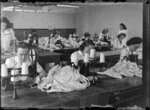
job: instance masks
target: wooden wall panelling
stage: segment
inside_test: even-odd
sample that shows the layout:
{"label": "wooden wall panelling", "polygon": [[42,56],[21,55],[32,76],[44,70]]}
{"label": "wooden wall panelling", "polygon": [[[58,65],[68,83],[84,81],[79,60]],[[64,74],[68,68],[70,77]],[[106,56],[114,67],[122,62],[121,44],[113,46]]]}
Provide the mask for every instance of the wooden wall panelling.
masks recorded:
{"label": "wooden wall panelling", "polygon": [[[20,41],[26,39],[28,35],[31,31],[33,29],[14,29],[16,38]],[[77,31],[75,30],[77,29],[55,29],[55,30],[60,32],[60,35],[64,37],[68,37],[71,32],[71,34]],[[54,32],[52,30],[44,29],[34,29],[36,30],[39,37],[45,37],[50,35],[50,33]]]}

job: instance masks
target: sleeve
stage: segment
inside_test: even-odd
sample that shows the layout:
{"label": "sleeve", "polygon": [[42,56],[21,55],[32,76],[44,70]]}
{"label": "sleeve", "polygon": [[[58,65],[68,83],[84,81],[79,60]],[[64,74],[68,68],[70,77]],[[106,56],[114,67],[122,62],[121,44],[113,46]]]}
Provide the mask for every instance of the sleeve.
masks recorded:
{"label": "sleeve", "polygon": [[74,54],[71,54],[71,62],[74,63],[77,67],[78,63],[78,57],[76,53],[72,53]]}
{"label": "sleeve", "polygon": [[46,76],[46,73],[42,66],[38,63],[37,64],[37,71],[40,75],[39,76],[41,77]]}
{"label": "sleeve", "polygon": [[12,28],[11,30],[10,28],[11,40],[17,40],[15,36],[15,34]]}
{"label": "sleeve", "polygon": [[5,63],[8,69],[9,68],[13,68],[14,67],[14,63],[13,63],[12,59],[8,58],[10,59],[6,59]]}

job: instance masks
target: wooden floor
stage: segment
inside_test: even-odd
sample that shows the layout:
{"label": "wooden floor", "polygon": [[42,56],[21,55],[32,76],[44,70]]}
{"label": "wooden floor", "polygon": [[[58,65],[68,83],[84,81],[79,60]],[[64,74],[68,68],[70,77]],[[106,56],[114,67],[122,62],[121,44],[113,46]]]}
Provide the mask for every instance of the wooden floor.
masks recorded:
{"label": "wooden floor", "polygon": [[48,109],[46,108],[56,109],[60,108],[67,109],[77,109],[81,108],[90,107],[92,104],[97,105],[105,105],[109,104],[109,99],[112,94],[113,91],[117,91],[126,89],[131,88],[135,86],[140,84],[140,82],[138,83],[136,82],[135,84],[125,81],[128,79],[121,80],[113,79],[106,78],[105,80],[101,80],[92,85],[86,89],[81,91],[74,91],[66,93],[46,93],[39,90],[39,89],[26,87],[20,86],[22,87],[18,87],[17,92],[19,96],[19,99],[15,100],[12,99],[12,90],[6,91],[1,91],[1,107],[4,108],[31,108]]}

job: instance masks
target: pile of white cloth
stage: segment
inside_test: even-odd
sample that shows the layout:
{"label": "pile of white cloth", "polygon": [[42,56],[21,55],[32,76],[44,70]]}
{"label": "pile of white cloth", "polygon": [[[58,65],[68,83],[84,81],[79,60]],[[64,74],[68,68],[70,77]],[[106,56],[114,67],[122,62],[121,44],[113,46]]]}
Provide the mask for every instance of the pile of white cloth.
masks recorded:
{"label": "pile of white cloth", "polygon": [[43,91],[46,92],[68,92],[76,90],[81,90],[86,89],[89,85],[90,87],[90,83],[88,79],[84,76],[80,74],[78,70],[75,69],[70,66],[60,67],[62,66],[57,65],[53,67],[48,73],[47,77],[42,80],[38,85],[38,88]]}
{"label": "pile of white cloth", "polygon": [[139,76],[137,77],[142,77],[142,69],[138,67],[138,65],[136,63],[124,60],[121,62],[122,61],[119,62],[114,66],[106,71],[102,72],[96,72],[99,74],[107,75],[111,77],[122,79],[122,76],[130,77]]}
{"label": "pile of white cloth", "polygon": [[49,39],[49,37],[42,37],[40,38],[39,39],[39,43],[38,47],[44,50],[48,50],[52,52],[57,49],[61,49],[53,44],[50,44],[48,43]]}

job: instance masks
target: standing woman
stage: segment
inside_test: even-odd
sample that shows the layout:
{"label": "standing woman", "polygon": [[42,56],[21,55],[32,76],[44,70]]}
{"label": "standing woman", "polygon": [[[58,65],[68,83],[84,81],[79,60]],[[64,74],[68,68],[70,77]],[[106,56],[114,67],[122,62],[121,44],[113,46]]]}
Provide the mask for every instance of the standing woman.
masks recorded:
{"label": "standing woman", "polygon": [[118,33],[118,34],[122,33],[126,33],[124,34],[128,35],[128,33],[126,25],[124,23],[120,23],[119,28],[120,26],[120,29]]}
{"label": "standing woman", "polygon": [[126,43],[127,42],[128,36],[128,31],[126,25],[124,23],[120,23],[119,28],[120,26],[120,29],[118,33],[118,35],[122,33],[126,34],[126,38],[124,39]]}
{"label": "standing woman", "polygon": [[5,17],[4,16],[1,20],[1,49],[2,53],[10,50],[11,48],[9,47],[13,46],[13,45],[15,41],[16,40],[17,40],[14,35],[14,33],[13,29],[9,28],[8,29],[9,22],[7,18]]}

